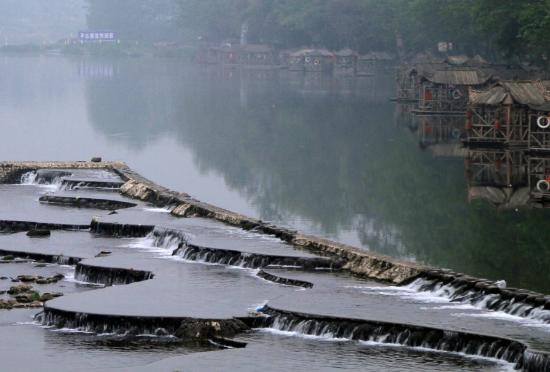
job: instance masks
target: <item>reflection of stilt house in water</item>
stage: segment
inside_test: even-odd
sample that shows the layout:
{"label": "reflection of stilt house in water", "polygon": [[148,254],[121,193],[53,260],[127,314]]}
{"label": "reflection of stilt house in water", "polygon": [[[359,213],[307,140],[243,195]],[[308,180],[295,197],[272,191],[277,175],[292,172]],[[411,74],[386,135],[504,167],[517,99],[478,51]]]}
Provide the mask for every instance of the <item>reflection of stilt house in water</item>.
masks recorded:
{"label": "reflection of stilt house in water", "polygon": [[355,75],[356,73],[358,54],[352,50],[348,48],[341,50],[334,53],[335,58],[334,59],[334,72],[340,75]]}
{"label": "reflection of stilt house in water", "polygon": [[488,83],[490,76],[478,69],[473,68],[459,67],[461,68],[443,69],[439,69],[425,72],[418,76],[419,84],[418,107],[417,114],[463,115],[465,114],[468,102],[469,88],[480,88]]}
{"label": "reflection of stilt house in water", "polygon": [[357,62],[357,76],[371,76],[387,70],[391,65],[394,59],[391,55],[385,52],[371,52],[364,55],[359,56]]}
{"label": "reflection of stilt house in water", "polygon": [[463,120],[460,118],[449,116],[419,116],[419,124],[418,133],[420,146],[424,148],[435,144],[460,143],[460,139],[463,134],[464,127]]}
{"label": "reflection of stilt house in water", "polygon": [[485,199],[501,209],[512,209],[522,207],[532,207],[532,200],[531,189],[528,183],[528,166],[525,152],[521,151],[501,150],[496,149],[494,150],[469,150],[468,155],[465,161],[466,175],[468,188],[468,199],[471,201],[475,199]]}
{"label": "reflection of stilt house in water", "polygon": [[529,174],[528,178],[529,182],[529,186],[532,193],[532,196],[535,202],[535,206],[549,208],[550,206],[550,158],[546,157],[539,157],[533,156],[529,158],[529,165],[528,170]]}
{"label": "reflection of stilt house in water", "polygon": [[468,131],[468,139],[470,143],[515,145],[524,146],[529,145],[530,149],[539,150],[550,150],[550,81],[500,81],[490,88],[481,91],[471,90],[470,95],[470,100],[466,123],[466,127]]}

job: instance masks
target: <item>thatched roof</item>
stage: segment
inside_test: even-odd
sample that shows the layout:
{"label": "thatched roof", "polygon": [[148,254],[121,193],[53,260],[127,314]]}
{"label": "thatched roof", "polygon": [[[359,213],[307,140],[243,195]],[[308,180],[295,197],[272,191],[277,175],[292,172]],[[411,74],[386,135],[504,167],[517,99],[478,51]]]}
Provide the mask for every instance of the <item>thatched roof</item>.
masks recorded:
{"label": "thatched roof", "polygon": [[421,77],[433,83],[438,84],[461,85],[483,85],[489,80],[490,76],[479,69],[464,69],[438,69],[434,71],[426,71]]}
{"label": "thatched roof", "polygon": [[357,56],[358,54],[358,53],[349,48],[346,48],[333,53],[337,56],[340,57],[344,57]]}
{"label": "thatched roof", "polygon": [[486,90],[480,91],[471,90],[470,95],[470,102],[475,105],[489,105],[496,106],[508,101],[523,105],[526,105],[536,110],[545,111],[550,111],[550,81],[500,81],[492,87]]}
{"label": "thatched roof", "polygon": [[333,53],[326,49],[315,49],[305,48],[294,52],[289,55],[294,57],[307,56],[318,56],[329,57],[333,57],[334,55]]}
{"label": "thatched roof", "polygon": [[456,55],[454,56],[450,56],[446,57],[444,61],[449,64],[454,65],[462,65],[466,64],[469,60],[469,57],[465,55]]}

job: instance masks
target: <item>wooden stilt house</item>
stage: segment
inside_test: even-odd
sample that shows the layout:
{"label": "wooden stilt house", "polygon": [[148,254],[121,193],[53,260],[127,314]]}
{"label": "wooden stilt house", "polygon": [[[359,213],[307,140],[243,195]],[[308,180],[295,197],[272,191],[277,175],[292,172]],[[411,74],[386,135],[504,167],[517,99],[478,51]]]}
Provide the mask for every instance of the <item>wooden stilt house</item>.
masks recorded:
{"label": "wooden stilt house", "polygon": [[352,76],[356,74],[358,55],[356,52],[348,48],[341,50],[334,53],[334,72],[339,75],[347,75]]}
{"label": "wooden stilt house", "polygon": [[461,68],[447,68],[443,69],[427,70],[417,77],[419,82],[418,107],[416,114],[435,115],[456,115],[463,116],[466,112],[470,88],[481,88],[487,85],[491,76],[476,68]]}
{"label": "wooden stilt house", "polygon": [[466,126],[468,133],[468,141],[472,143],[498,144],[512,146],[529,146],[529,149],[545,151],[550,149],[550,81],[501,81],[489,88],[481,91],[472,89],[469,94],[469,108],[467,113]]}

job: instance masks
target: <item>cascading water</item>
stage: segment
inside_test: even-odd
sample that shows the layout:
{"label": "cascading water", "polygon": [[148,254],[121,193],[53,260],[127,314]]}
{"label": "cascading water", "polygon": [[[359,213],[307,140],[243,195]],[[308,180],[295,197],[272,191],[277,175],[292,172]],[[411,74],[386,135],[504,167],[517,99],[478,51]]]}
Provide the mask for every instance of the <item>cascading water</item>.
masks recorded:
{"label": "cascading water", "polygon": [[49,187],[56,190],[61,188],[62,181],[63,177],[71,176],[71,173],[59,171],[60,172],[49,172],[31,171],[23,174],[20,179],[20,184],[25,185],[44,186]]}
{"label": "cascading water", "polygon": [[153,247],[160,248],[173,252],[176,249],[182,244],[186,245],[188,240],[187,236],[184,232],[176,230],[160,228],[155,228],[146,238],[150,243]]}
{"label": "cascading water", "polygon": [[77,264],[75,272],[75,280],[81,282],[105,285],[105,286],[120,285],[124,285],[146,280],[152,279],[154,275],[152,272],[148,271],[131,269],[94,266],[81,264]]}
{"label": "cascading water", "polygon": [[37,173],[34,171],[30,172],[27,172],[22,175],[20,180],[20,184],[25,185],[34,185],[38,183],[36,181],[37,177]]}
{"label": "cascading water", "polygon": [[279,256],[259,254],[223,249],[204,247],[183,243],[172,253],[185,259],[185,260],[224,265],[256,269],[268,267],[291,267],[307,269],[337,269],[341,266],[338,262],[322,258]]}
{"label": "cascading water", "polygon": [[423,292],[430,293],[436,296],[449,299],[452,302],[456,302],[470,304],[481,309],[503,312],[511,315],[530,319],[545,323],[550,323],[550,307],[544,295],[530,294],[524,291],[518,292],[512,289],[499,288],[494,285],[488,285],[478,284],[459,278],[449,281],[438,279],[419,278],[405,286],[409,289],[419,292]]}
{"label": "cascading water", "polygon": [[528,350],[524,344],[512,340],[476,334],[450,331],[412,325],[388,323],[365,320],[330,317],[291,312],[272,308],[265,306],[257,311],[264,315],[256,320],[255,328],[275,330],[289,334],[340,340],[357,341],[368,344],[378,344],[399,345],[404,347],[428,349],[438,351],[458,353],[466,355],[497,359],[515,364],[516,368],[522,368],[528,371],[547,371],[550,364],[548,355]]}

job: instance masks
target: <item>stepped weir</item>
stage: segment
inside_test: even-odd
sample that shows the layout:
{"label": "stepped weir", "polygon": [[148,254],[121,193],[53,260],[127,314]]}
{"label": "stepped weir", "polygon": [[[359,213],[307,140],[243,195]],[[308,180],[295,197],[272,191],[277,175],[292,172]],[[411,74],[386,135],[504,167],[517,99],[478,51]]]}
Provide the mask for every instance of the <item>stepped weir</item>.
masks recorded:
{"label": "stepped weir", "polygon": [[[424,314],[421,305],[395,297],[396,308],[412,309],[411,315],[397,317],[389,308],[386,314],[353,311],[358,308],[374,309],[378,304],[365,292],[353,293],[345,305],[334,295],[373,281],[392,290],[435,296],[452,305],[470,306],[483,316],[500,313],[547,325],[550,321],[550,298],[540,293],[505,286],[501,283],[397,259],[302,233],[216,207],[163,187],[142,177],[122,163],[102,162],[1,162],[0,167],[0,184],[23,184],[27,187],[47,187],[48,194],[39,195],[40,207],[57,214],[54,222],[19,220],[0,220],[0,255],[6,266],[19,258],[39,269],[51,265],[62,265],[72,271],[74,282],[101,285],[105,287],[57,297],[42,296],[43,311],[35,315],[35,322],[47,327],[103,335],[134,337],[151,336],[226,348],[241,348],[247,345],[238,338],[265,329],[297,337],[331,339],[363,346],[388,345],[420,351],[441,352],[507,363],[526,371],[550,371],[550,358],[545,343],[531,344],[528,331],[518,331],[519,337],[496,327],[478,330],[456,319],[436,328]],[[292,305],[305,307],[303,293],[335,299],[326,309],[327,315],[291,310]],[[288,296],[289,309],[264,304]],[[171,206],[163,214],[155,217],[146,208]],[[46,232],[40,240],[31,236],[38,231]],[[8,237],[15,248],[1,245]],[[69,237],[80,242],[71,247]],[[62,217],[70,210],[71,218]]]}

